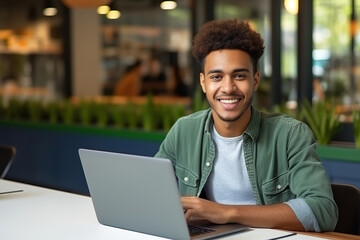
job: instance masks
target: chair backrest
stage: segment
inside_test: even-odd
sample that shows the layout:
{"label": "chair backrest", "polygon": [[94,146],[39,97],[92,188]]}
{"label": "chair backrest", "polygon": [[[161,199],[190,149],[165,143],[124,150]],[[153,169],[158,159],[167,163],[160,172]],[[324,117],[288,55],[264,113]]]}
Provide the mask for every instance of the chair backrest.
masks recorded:
{"label": "chair backrest", "polygon": [[13,146],[4,145],[0,145],[0,177],[1,179],[4,178],[8,171],[12,163],[16,153],[16,148]]}
{"label": "chair backrest", "polygon": [[334,231],[339,232],[351,234],[360,235],[360,192],[358,188],[352,185],[336,183],[331,183],[335,202],[337,203],[339,211],[339,217],[338,222]]}

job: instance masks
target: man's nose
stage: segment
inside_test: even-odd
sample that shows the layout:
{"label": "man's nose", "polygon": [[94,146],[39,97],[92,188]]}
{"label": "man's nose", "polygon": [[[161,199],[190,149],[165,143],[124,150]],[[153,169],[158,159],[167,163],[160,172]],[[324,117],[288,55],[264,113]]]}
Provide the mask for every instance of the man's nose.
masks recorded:
{"label": "man's nose", "polygon": [[236,90],[236,86],[234,80],[229,76],[225,76],[227,77],[224,77],[222,84],[222,90],[227,93],[230,93]]}

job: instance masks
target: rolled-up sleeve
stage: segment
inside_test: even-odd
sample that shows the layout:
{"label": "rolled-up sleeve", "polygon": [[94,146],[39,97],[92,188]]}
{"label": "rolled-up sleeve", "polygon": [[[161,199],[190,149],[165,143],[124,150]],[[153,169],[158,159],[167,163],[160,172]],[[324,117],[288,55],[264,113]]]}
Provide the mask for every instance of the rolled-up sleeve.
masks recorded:
{"label": "rolled-up sleeve", "polygon": [[319,232],[321,231],[317,220],[311,209],[304,199],[299,198],[297,199],[293,199],[286,202],[285,203],[290,206],[290,207],[294,212],[297,218],[301,223],[306,231],[314,231]]}
{"label": "rolled-up sleeve", "polygon": [[[333,231],[336,225],[338,217],[338,209],[333,197],[330,183],[326,172],[316,151],[316,142],[311,130],[305,123],[301,123],[295,125],[288,141],[288,154],[290,186],[291,191],[296,195],[296,198],[301,198],[307,205],[296,203],[300,205],[298,206],[293,205],[294,213],[298,212],[297,216],[301,218],[299,206],[306,206],[310,208],[318,223],[319,229],[314,228],[315,231]],[[311,223],[305,224],[303,222],[304,227],[312,225],[312,221]],[[301,211],[307,212],[306,207]],[[305,218],[303,220],[305,223]]]}

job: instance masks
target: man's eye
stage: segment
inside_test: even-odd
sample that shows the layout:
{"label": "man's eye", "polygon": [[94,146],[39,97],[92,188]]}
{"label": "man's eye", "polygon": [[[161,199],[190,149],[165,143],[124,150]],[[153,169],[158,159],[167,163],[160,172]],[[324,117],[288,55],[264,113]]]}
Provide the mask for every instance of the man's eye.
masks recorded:
{"label": "man's eye", "polygon": [[242,79],[246,78],[246,75],[244,74],[236,74],[233,76],[237,79]]}
{"label": "man's eye", "polygon": [[212,80],[216,81],[221,79],[221,76],[219,75],[213,75],[209,78]]}

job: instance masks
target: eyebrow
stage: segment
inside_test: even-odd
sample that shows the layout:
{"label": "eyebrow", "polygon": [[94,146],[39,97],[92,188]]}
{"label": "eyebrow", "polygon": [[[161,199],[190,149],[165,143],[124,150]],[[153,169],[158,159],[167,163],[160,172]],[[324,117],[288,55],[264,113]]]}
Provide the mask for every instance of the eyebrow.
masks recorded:
{"label": "eyebrow", "polygon": [[[237,68],[233,70],[232,73],[241,72],[246,72],[250,73],[250,70],[247,68]],[[209,71],[208,70],[207,74],[219,73],[223,73],[223,71],[219,69],[214,69]]]}

